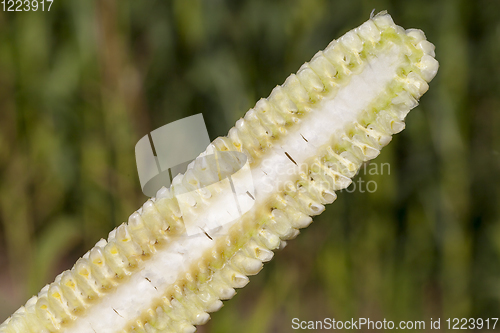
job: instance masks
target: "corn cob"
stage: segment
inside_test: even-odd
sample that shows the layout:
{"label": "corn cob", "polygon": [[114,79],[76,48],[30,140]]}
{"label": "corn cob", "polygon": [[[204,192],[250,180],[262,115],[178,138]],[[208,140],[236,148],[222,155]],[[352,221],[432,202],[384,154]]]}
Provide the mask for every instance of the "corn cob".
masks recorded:
{"label": "corn cob", "polygon": [[[267,99],[261,99],[229,132],[228,136],[217,138],[200,157],[214,155],[217,163],[208,163],[206,159],[198,159],[189,165],[185,174],[176,176],[170,188],[162,188],[124,223],[110,233],[107,241],[102,239],[69,270],[58,275],[53,283],[46,286],[0,326],[0,333],[23,332],[193,332],[210,318],[209,313],[221,308],[223,300],[229,299],[249,281],[248,276],[259,273],[263,263],[272,259],[274,250],[281,248],[312,222],[311,216],[319,214],[336,199],[336,191],[346,188],[363,163],[378,156],[381,148],[390,142],[392,135],[404,129],[404,120],[437,72],[438,63],[434,58],[434,47],[420,30],[412,29],[406,30],[394,24],[390,15],[383,12],[330,43],[325,50],[319,52],[295,74],[290,75],[282,86],[277,86]],[[237,171],[246,161],[249,165],[255,191],[249,195],[254,202],[245,214],[213,231],[188,236],[186,230],[186,209],[181,209],[181,205],[187,205],[191,216],[202,218],[212,203],[225,197],[221,187],[213,183]],[[189,200],[180,203],[177,194],[189,193]]]}

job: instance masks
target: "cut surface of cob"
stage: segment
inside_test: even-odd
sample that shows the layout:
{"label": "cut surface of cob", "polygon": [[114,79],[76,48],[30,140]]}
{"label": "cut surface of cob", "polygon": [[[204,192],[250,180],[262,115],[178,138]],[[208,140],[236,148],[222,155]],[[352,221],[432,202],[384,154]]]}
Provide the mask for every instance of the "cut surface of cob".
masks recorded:
{"label": "cut surface of cob", "polygon": [[[392,135],[404,129],[404,118],[428,87],[438,68],[434,55],[434,47],[420,30],[412,29],[406,30],[394,24],[389,14],[381,13],[331,43],[287,79],[283,85],[275,88],[267,99],[261,99],[229,132],[228,136],[217,138],[188,168],[185,174],[176,176],[170,189],[163,188],[124,223],[110,233],[107,241],[102,239],[69,270],[64,272],[0,325],[0,332],[161,332],[193,332],[210,318],[209,313],[221,308],[223,300],[231,299],[237,288],[244,287],[249,281],[248,276],[259,272],[263,264],[273,258],[273,251],[282,247],[312,221],[311,216],[322,213],[325,204],[333,202],[337,198],[335,192],[347,187],[363,163],[378,156],[381,148],[390,142]],[[251,204],[239,217],[216,228],[193,234],[186,233],[186,219],[203,219],[210,212],[216,220],[226,212],[210,210],[216,203],[227,200],[228,192],[219,183],[247,165],[249,169],[253,192],[247,194]]]}

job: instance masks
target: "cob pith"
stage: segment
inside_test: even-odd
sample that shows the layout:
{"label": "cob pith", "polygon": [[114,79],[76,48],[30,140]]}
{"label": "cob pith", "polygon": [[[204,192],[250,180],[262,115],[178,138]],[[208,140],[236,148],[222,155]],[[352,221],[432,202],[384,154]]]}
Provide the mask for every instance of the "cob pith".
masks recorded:
{"label": "cob pith", "polygon": [[231,298],[235,291],[248,283],[248,275],[258,274],[263,262],[271,260],[274,250],[281,247],[312,221],[311,216],[321,214],[325,204],[335,201],[335,192],[348,186],[363,162],[374,158],[391,139],[391,135],[404,129],[404,117],[428,88],[427,83],[435,76],[438,66],[434,56],[434,47],[420,30],[405,30],[395,25],[388,14],[381,13],[332,43],[287,79],[283,85],[275,88],[267,99],[261,99],[229,132],[228,137],[217,138],[202,155],[222,156],[217,152],[239,152],[248,160],[255,190],[253,207],[237,220],[224,225],[216,231],[187,236],[182,214],[176,194],[189,192],[193,208],[191,214],[203,216],[204,209],[223,194],[210,184],[242,166],[240,154],[227,154],[217,160],[217,166],[196,161],[189,166],[185,174],[176,177],[170,189],[162,189],[138,211],[131,215],[127,224],[123,224],[111,232],[107,241],[101,240],[69,270],[60,274],[52,284],[46,286],[0,326],[0,332],[166,332],[191,332],[210,318],[208,313],[219,310],[223,300]]}

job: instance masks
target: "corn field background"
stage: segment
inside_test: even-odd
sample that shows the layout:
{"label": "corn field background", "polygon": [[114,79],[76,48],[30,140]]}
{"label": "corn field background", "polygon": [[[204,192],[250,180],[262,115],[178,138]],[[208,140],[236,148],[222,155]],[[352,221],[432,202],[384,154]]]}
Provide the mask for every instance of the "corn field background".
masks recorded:
{"label": "corn field background", "polygon": [[387,9],[399,26],[421,28],[435,45],[440,70],[418,108],[408,115],[406,130],[396,136],[373,163],[390,165],[390,172],[362,173],[354,180],[375,181],[378,187],[375,192],[342,191],[335,202],[276,257],[271,263],[217,313],[200,332],[291,332],[291,319],[320,320],[326,317],[344,320],[366,316],[373,320],[424,320],[453,317],[481,318],[500,317],[500,2],[492,0],[393,1],[261,0],[188,0],[154,1],[110,0],[89,1],[55,0],[50,12],[0,12],[0,322],[75,261],[116,226],[122,223],[147,199],[140,190],[133,147],[142,136],[165,124],[196,113],[203,113],[212,140],[226,133],[239,117],[333,39],[364,22],[373,10]]}

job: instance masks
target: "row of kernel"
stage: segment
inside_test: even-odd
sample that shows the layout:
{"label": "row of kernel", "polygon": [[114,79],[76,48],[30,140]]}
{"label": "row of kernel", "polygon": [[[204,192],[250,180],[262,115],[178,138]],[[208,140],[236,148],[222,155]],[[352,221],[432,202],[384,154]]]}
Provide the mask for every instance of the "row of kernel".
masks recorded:
{"label": "row of kernel", "polygon": [[317,53],[309,63],[305,63],[296,74],[290,75],[282,86],[277,86],[267,99],[261,99],[254,108],[249,111],[244,118],[239,120],[234,128],[230,131],[229,136],[237,147],[248,153],[254,158],[260,157],[265,149],[272,145],[272,140],[286,133],[285,125],[298,122],[300,116],[311,111],[311,103],[320,101],[326,94],[330,95],[337,90],[343,79],[362,67],[361,53],[365,44],[372,46],[376,45],[380,39],[380,32],[373,21],[368,21],[360,27],[347,33],[337,41],[333,41],[325,50]]}
{"label": "row of kernel", "polygon": [[[166,225],[166,221],[160,214],[155,204],[149,200],[142,208],[142,215],[136,212],[130,217],[128,225],[124,224],[111,232],[108,241],[101,239],[96,246],[79,259],[73,268],[58,275],[53,283],[42,288],[38,296],[31,298],[26,305],[13,315],[14,320],[10,320],[8,326],[24,327],[26,332],[55,332],[59,330],[67,323],[74,320],[97,299],[114,289],[125,277],[130,275],[144,255],[155,251],[154,246],[160,236],[165,236],[164,232],[170,227]],[[165,216],[171,211],[165,201],[160,201],[158,206]]]}
{"label": "row of kernel", "polygon": [[[235,293],[235,288],[243,288],[248,282],[247,276],[257,274],[262,267],[262,263],[270,260],[273,255],[272,249],[276,249],[280,247],[281,240],[294,238],[298,233],[297,229],[305,227],[313,220],[288,203],[284,210],[274,209],[267,219],[266,225],[259,228],[254,235],[241,249],[236,251],[229,260],[213,273],[207,283],[200,280],[194,289],[178,283],[169,294],[172,296],[163,298],[163,303],[153,311],[146,311],[150,314],[140,319],[130,327],[131,331],[144,332],[161,332],[165,331],[180,332],[194,332],[194,325],[201,325],[209,319],[208,312],[216,311],[223,305],[219,301],[232,298]],[[217,261],[221,260],[220,256],[215,256]],[[226,243],[230,243],[229,239]]]}

